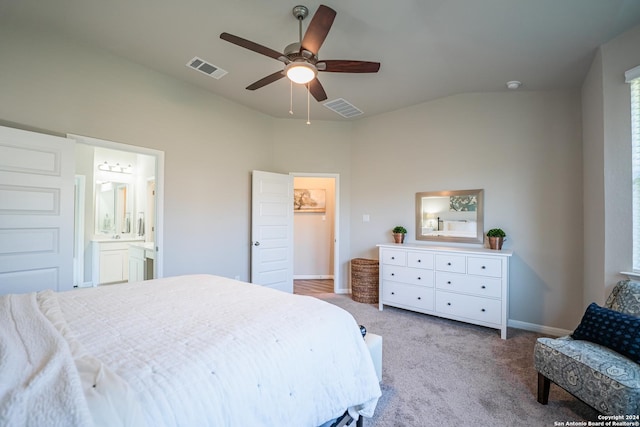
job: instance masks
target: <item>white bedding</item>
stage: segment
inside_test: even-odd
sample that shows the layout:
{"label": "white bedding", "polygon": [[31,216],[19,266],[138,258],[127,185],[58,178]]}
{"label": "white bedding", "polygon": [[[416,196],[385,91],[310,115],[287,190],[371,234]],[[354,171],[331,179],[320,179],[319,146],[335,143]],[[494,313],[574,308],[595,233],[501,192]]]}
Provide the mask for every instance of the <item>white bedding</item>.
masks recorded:
{"label": "white bedding", "polygon": [[[380,391],[373,364],[355,321],[347,311],[314,298],[293,295],[216,276],[197,275],[63,292],[39,294],[44,312],[68,344],[77,366],[87,398],[86,403],[98,425],[203,426],[316,426],[343,413],[349,407],[352,413],[372,416]],[[0,388],[0,404],[6,396]],[[0,376],[4,371],[0,357]]]}

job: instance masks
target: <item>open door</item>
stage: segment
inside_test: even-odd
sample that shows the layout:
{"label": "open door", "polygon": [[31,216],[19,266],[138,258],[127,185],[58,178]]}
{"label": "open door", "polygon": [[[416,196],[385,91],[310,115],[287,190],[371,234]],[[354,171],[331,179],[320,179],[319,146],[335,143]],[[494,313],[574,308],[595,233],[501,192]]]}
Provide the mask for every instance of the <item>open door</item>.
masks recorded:
{"label": "open door", "polygon": [[74,142],[65,138],[4,127],[0,127],[0,294],[33,292],[48,289],[63,291],[73,288],[74,180],[75,159]]}
{"label": "open door", "polygon": [[293,177],[289,175],[258,171],[252,171],[252,180],[251,273],[251,282],[288,292],[293,294]]}

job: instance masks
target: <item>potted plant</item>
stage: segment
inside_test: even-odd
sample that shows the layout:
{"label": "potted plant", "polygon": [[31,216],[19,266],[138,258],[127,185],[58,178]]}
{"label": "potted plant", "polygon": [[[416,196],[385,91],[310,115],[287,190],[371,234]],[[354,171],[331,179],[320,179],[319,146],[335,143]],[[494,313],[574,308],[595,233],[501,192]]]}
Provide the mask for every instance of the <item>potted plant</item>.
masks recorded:
{"label": "potted plant", "polygon": [[490,249],[494,249],[501,250],[504,240],[505,242],[506,233],[502,229],[498,228],[494,228],[489,230],[486,234],[489,240],[489,245]]}
{"label": "potted plant", "polygon": [[402,226],[395,226],[392,231],[394,238],[395,243],[402,243],[404,242],[404,238],[407,232],[406,228]]}

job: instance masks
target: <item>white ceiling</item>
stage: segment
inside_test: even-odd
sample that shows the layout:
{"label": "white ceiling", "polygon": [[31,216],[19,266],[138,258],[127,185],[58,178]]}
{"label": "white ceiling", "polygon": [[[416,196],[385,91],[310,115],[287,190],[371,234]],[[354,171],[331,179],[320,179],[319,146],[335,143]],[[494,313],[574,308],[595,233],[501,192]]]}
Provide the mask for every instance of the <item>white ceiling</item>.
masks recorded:
{"label": "white ceiling", "polygon": [[[580,87],[598,46],[640,23],[640,0],[328,0],[321,2],[337,11],[336,19],[319,53],[320,59],[352,59],[381,62],[378,74],[319,73],[319,78],[328,96],[328,101],[343,97],[363,111],[365,117],[458,93],[504,91],[508,80],[519,80],[524,83],[520,90],[550,90]],[[298,39],[298,25],[290,10],[299,3],[310,8],[310,17],[303,22],[303,32],[320,2],[302,0],[0,0],[0,21],[49,29],[99,47],[274,117],[289,117],[290,87],[288,80],[283,79],[255,91],[244,90],[249,84],[284,67],[281,62],[221,40],[220,32],[228,32],[278,51]],[[186,63],[196,55],[228,71],[219,81],[186,67]],[[306,118],[306,90],[294,85],[294,119]],[[311,119],[347,120],[311,99]]]}

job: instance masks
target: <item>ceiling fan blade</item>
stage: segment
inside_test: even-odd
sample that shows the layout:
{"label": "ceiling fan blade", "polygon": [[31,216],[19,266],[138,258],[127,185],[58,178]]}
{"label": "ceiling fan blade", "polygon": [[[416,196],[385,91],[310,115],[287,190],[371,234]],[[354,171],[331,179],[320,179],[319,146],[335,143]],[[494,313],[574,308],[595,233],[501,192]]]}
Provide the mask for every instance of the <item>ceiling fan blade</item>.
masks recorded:
{"label": "ceiling fan blade", "polygon": [[281,53],[269,48],[253,42],[231,34],[224,32],[220,34],[220,38],[224,40],[242,47],[255,52],[275,59],[283,62],[287,62],[287,58]]}
{"label": "ceiling fan blade", "polygon": [[315,78],[315,79],[309,82],[308,85],[308,89],[312,96],[319,102],[326,100],[327,98],[326,92],[317,78]]}
{"label": "ceiling fan blade", "polygon": [[[378,72],[380,66],[379,62],[348,60],[324,60],[326,61],[321,61],[316,64],[319,71],[346,73],[373,73]],[[326,64],[323,69],[322,64]]]}
{"label": "ceiling fan blade", "polygon": [[307,50],[317,56],[318,52],[328,33],[332,25],[336,15],[336,11],[324,5],[320,5],[312,19],[301,42],[301,50]]}
{"label": "ceiling fan blade", "polygon": [[286,76],[283,71],[278,71],[265,77],[261,79],[246,87],[247,90],[255,90],[265,86],[278,80]]}

